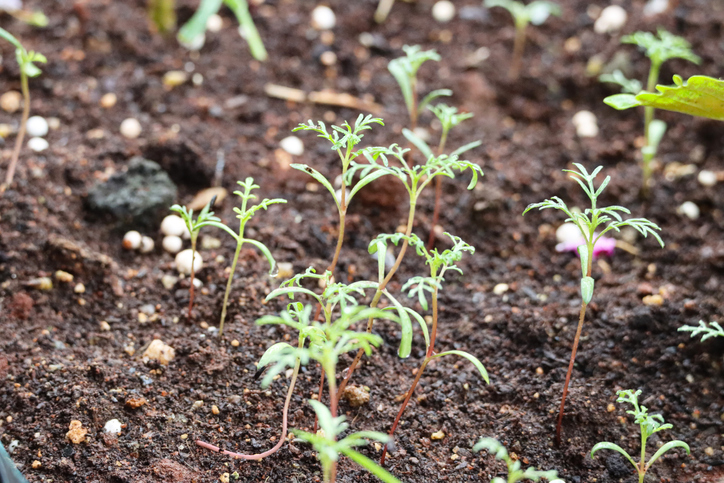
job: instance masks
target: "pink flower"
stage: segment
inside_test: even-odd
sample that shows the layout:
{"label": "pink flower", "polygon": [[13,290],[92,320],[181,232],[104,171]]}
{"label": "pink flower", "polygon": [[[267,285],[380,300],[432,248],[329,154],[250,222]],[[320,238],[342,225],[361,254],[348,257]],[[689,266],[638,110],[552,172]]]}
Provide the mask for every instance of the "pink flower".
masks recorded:
{"label": "pink flower", "polygon": [[[601,254],[611,257],[613,256],[616,244],[616,240],[605,236],[599,239],[594,246],[593,251],[593,259],[597,258]],[[555,248],[558,252],[573,251],[578,255],[578,247],[582,245],[586,246],[586,240],[582,237],[572,240],[570,240],[557,244]]]}

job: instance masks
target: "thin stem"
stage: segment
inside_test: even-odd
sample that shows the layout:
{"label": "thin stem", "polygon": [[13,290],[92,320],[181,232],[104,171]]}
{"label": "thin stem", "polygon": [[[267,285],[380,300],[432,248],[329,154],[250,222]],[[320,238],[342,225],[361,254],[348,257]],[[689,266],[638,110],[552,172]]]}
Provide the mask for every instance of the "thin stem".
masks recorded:
{"label": "thin stem", "polygon": [[411,80],[412,102],[410,113],[410,130],[412,131],[416,130],[419,113],[418,115],[418,105],[417,80],[413,77]]}
{"label": "thin stem", "polygon": [[[564,385],[562,397],[556,428],[556,444],[560,445],[561,439],[562,420],[564,413],[565,403],[568,393],[568,389],[574,365],[576,355],[584,321],[587,304],[583,301],[582,301],[577,329],[575,336],[570,360]],[[590,242],[587,247],[589,253],[587,269],[587,276],[590,277],[592,269],[592,257],[593,246]]]}
{"label": "thin stem", "polygon": [[526,32],[527,22],[519,24],[516,21],[516,30],[514,42],[513,55],[509,72],[509,78],[512,80],[516,80],[519,78],[522,62],[526,37]]}
{"label": "thin stem", "polygon": [[23,112],[21,122],[15,144],[4,185],[0,189],[0,193],[1,193],[12,184],[19,156],[26,130],[26,126],[29,115],[30,107],[30,99],[28,83],[28,78],[21,65],[20,74],[21,72],[21,89],[24,100]]}
{"label": "thin stem", "polygon": [[[325,371],[323,367],[322,366],[321,370],[319,386],[318,395],[318,401],[322,402],[324,386],[325,375]],[[313,428],[313,432],[316,433],[318,429],[318,419],[316,415],[315,416]]]}
{"label": "thin stem", "polygon": [[[432,359],[434,355],[434,346],[437,333],[438,309],[438,289],[436,286],[432,294],[432,313],[433,319],[430,337],[430,343],[427,349],[426,355],[406,396],[402,404],[390,431],[388,434],[392,438],[398,426],[404,412],[416,388],[427,365]],[[387,445],[385,445],[380,461],[380,465],[384,465],[387,452]]]}
{"label": "thin stem", "polygon": [[641,436],[641,458],[639,464],[640,465],[639,472],[639,483],[643,483],[645,475],[647,469],[645,465],[646,453],[646,437],[642,427]]}
{"label": "thin stem", "polygon": [[[197,439],[196,444],[201,447],[230,456],[234,458],[249,460],[259,460],[272,454],[279,450],[286,439],[288,424],[288,415],[291,399],[300,367],[300,360],[297,359],[287,393],[283,410],[283,415],[282,434],[277,444],[269,450],[263,453],[250,455],[232,452],[226,450],[222,450],[218,447]],[[299,342],[303,347],[303,340]]]}
{"label": "thin stem", "polygon": [[[410,206],[407,224],[405,233],[406,237],[403,242],[399,253],[392,268],[390,270],[387,275],[379,285],[370,304],[370,308],[376,308],[381,297],[383,291],[399,267],[407,249],[408,245],[408,239],[411,234],[415,213],[416,199],[412,199]],[[347,370],[345,376],[339,386],[339,393],[342,394],[354,371],[361,359],[364,353],[364,349],[359,349],[353,361]],[[374,317],[369,317],[366,331],[370,334],[374,321]]]}
{"label": "thin stem", "polygon": [[[439,175],[436,180],[435,193],[435,198],[433,215],[427,248],[429,251],[433,248],[435,240],[435,228],[438,224],[442,191],[442,183],[443,177]],[[441,156],[445,146],[449,129],[443,128],[443,129],[437,151],[437,157]]]}
{"label": "thin stem", "polygon": [[[643,179],[642,192],[644,196],[648,196],[648,187],[652,174],[651,163],[653,156],[642,153],[642,177]],[[658,79],[661,66],[661,63],[652,60],[652,62],[647,83],[647,91],[654,92]],[[654,118],[654,108],[646,106],[645,111],[644,127],[645,143],[647,147],[651,146],[650,126]]]}
{"label": "thin stem", "polygon": [[195,236],[192,232],[191,236],[192,254],[192,258],[190,280],[190,298],[187,317],[190,319],[192,318],[192,312],[195,290],[194,280],[195,276],[195,261],[196,249],[197,233]]}
{"label": "thin stem", "polygon": [[224,322],[226,317],[228,301],[231,289],[233,278],[243,242],[243,238],[239,239],[237,245],[237,247],[234,256],[226,288],[222,309],[219,331],[219,337],[221,337],[223,332]]}
{"label": "thin stem", "polygon": [[[337,417],[337,403],[338,401],[335,369],[334,364],[325,368],[328,375],[328,386],[330,401],[330,411],[333,418]],[[335,483],[337,471],[337,462],[333,461],[329,482],[331,483]],[[331,437],[336,440],[335,436]]]}

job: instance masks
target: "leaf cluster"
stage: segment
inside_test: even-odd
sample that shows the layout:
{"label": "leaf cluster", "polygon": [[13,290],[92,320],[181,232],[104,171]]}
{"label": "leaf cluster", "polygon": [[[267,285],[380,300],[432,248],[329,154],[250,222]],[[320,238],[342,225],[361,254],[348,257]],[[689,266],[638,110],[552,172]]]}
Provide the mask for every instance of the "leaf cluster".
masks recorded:
{"label": "leaf cluster", "polygon": [[640,31],[623,37],[621,43],[633,44],[645,51],[646,56],[650,58],[653,65],[660,65],[670,59],[679,58],[687,60],[698,65],[701,61],[700,57],[694,54],[688,41],[682,37],[674,35],[664,29],[658,29],[658,36],[650,32],[644,32]]}
{"label": "leaf cluster", "polygon": [[540,0],[533,1],[527,5],[521,2],[513,0],[485,0],[485,4],[486,8],[501,7],[509,11],[513,17],[517,28],[524,29],[530,22],[534,25],[541,25],[552,15],[557,16],[561,16],[561,9],[558,4],[550,1]]}
{"label": "leaf cluster", "polygon": [[170,210],[176,212],[183,220],[192,238],[195,239],[202,227],[211,225],[211,223],[221,223],[220,218],[214,216],[214,212],[210,211],[211,206],[213,206],[217,197],[215,196],[199,213],[195,221],[193,218],[194,210],[192,209],[188,209],[184,206],[176,204],[171,207]]}
{"label": "leaf cluster", "polygon": [[[434,113],[442,125],[441,145],[444,143],[450,130],[460,124],[462,121],[473,117],[473,113],[458,113],[458,109],[441,103],[435,106],[428,106],[428,110]],[[421,138],[412,131],[404,127],[402,132],[404,137],[421,152],[426,159],[434,157],[433,149]],[[478,140],[466,144],[453,151],[450,156],[459,156],[468,151],[481,145],[482,141]]]}
{"label": "leaf cluster", "polygon": [[708,325],[702,320],[699,321],[699,326],[690,326],[686,325],[679,328],[678,332],[690,332],[692,338],[697,336],[702,335],[701,340],[702,342],[712,337],[724,337],[724,330],[718,322],[712,322]]}
{"label": "leaf cluster", "polygon": [[15,48],[16,59],[23,74],[29,77],[36,77],[43,72],[33,63],[46,63],[47,61],[46,56],[34,51],[27,51],[22,45],[17,38],[4,29],[0,28],[0,38],[1,38],[11,43]]}
{"label": "leaf cluster", "polygon": [[[525,480],[531,480],[538,483],[542,478],[551,481],[557,479],[558,475],[556,470],[542,471],[530,467],[524,470],[521,468],[521,464],[519,460],[511,458],[506,448],[498,441],[493,438],[485,437],[479,440],[477,444],[473,447],[473,452],[478,452],[484,449],[494,455],[496,459],[502,460],[506,463],[508,470],[508,474],[507,483],[515,483]],[[496,477],[490,483],[506,483],[503,478]]]}
{"label": "leaf cluster", "polygon": [[426,62],[430,60],[435,61],[440,61],[440,57],[435,50],[431,50],[423,51],[419,45],[411,46],[406,45],[402,47],[406,55],[389,62],[388,69],[397,82],[401,90],[409,113],[411,118],[416,117],[416,113],[422,111],[430,102],[439,97],[452,95],[452,91],[448,89],[441,89],[432,91],[426,96],[416,106],[416,95],[417,73],[420,67]]}
{"label": "leaf cluster", "polygon": [[635,96],[641,92],[643,88],[643,84],[637,79],[628,79],[621,70],[616,69],[610,74],[603,74],[599,76],[599,81],[602,82],[617,84],[621,87],[621,92]]}

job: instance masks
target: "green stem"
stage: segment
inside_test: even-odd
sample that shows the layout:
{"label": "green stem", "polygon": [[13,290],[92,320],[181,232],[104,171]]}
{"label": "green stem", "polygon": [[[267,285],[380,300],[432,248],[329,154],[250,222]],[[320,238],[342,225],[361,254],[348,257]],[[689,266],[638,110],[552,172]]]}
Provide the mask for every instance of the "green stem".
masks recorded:
{"label": "green stem", "polygon": [[[436,180],[435,193],[435,198],[433,216],[427,248],[429,251],[433,248],[435,240],[435,228],[438,224],[442,191],[442,182],[443,176],[438,176]],[[443,128],[441,137],[437,152],[437,157],[441,156],[445,146],[449,129]]]}
{"label": "green stem", "polygon": [[192,318],[192,312],[195,290],[194,282],[195,274],[195,261],[197,234],[191,233],[192,257],[191,269],[190,278],[190,298],[187,317],[190,319]]}
{"label": "green stem", "polygon": [[641,434],[641,458],[639,464],[640,465],[639,472],[639,483],[643,483],[646,472],[645,459],[646,461],[646,436],[642,427]]}
{"label": "green stem", "polygon": [[248,5],[246,0],[237,0],[233,8],[235,14],[243,30],[252,55],[256,60],[263,61],[267,61],[268,55],[261,38],[250,14]]}
{"label": "green stem", "polygon": [[219,337],[222,336],[225,318],[226,318],[228,302],[235,270],[243,243],[243,239],[238,241],[227,283],[222,309],[219,331]]}
{"label": "green stem", "polygon": [[519,78],[524,50],[526,35],[527,22],[521,23],[516,22],[516,30],[514,42],[513,55],[509,72],[509,78],[512,80],[516,80]]}
{"label": "green stem", "polygon": [[19,156],[26,130],[26,126],[29,115],[30,107],[30,99],[27,75],[24,72],[22,64],[20,69],[21,79],[21,89],[24,100],[23,112],[21,122],[15,144],[4,185],[0,189],[0,193],[1,193],[12,184]]}

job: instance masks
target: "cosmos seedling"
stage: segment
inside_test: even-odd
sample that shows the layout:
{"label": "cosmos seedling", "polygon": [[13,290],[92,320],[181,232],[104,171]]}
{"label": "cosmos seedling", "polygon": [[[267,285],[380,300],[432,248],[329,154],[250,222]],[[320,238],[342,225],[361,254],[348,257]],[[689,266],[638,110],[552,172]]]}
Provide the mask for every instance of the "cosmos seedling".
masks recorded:
{"label": "cosmos seedling", "polygon": [[214,212],[210,212],[210,208],[214,205],[216,199],[215,195],[210,202],[203,208],[194,222],[193,215],[193,209],[187,210],[186,206],[174,205],[169,210],[177,212],[184,222],[188,231],[189,231],[192,250],[189,296],[188,317],[191,318],[192,312],[195,289],[194,285],[195,269],[195,263],[196,247],[198,235],[202,227],[212,225],[212,223],[222,223],[218,217],[214,216]]}
{"label": "cosmos seedling", "polygon": [[498,440],[488,437],[484,437],[479,440],[477,444],[472,448],[474,452],[485,450],[494,455],[496,459],[504,461],[508,470],[508,475],[507,480],[496,476],[490,483],[517,483],[526,480],[538,482],[542,479],[550,481],[557,480],[558,476],[556,470],[543,471],[537,470],[532,467],[522,470],[520,460],[511,458],[506,448]]}
{"label": "cosmos seedling", "polygon": [[560,441],[562,419],[570,380],[581,333],[587,305],[591,301],[594,291],[594,280],[591,275],[594,246],[601,237],[612,230],[619,232],[622,227],[629,226],[635,229],[645,237],[651,234],[663,248],[664,244],[657,232],[661,230],[657,225],[644,218],[632,218],[624,221],[620,213],[631,214],[627,208],[615,205],[602,208],[597,208],[597,201],[611,179],[608,175],[596,190],[594,183],[594,179],[602,169],[601,165],[590,174],[581,164],[573,163],[577,170],[565,170],[581,187],[591,202],[591,207],[582,212],[573,211],[557,196],[539,203],[530,204],[524,211],[523,215],[533,209],[543,210],[549,208],[560,210],[569,217],[564,221],[574,223],[579,229],[586,243],[578,247],[582,270],[581,287],[582,301],[578,324],[563,392],[556,430],[556,441]]}
{"label": "cosmos seedling", "polygon": [[[441,124],[441,135],[437,150],[437,156],[443,155],[446,144],[448,135],[451,129],[459,125],[462,121],[473,117],[473,113],[459,113],[457,108],[448,106],[444,104],[439,104],[435,106],[427,106],[428,109],[435,114]],[[434,229],[438,222],[439,218],[440,202],[442,194],[442,177],[438,177],[436,181],[435,190],[435,200],[433,218],[427,248],[432,249],[434,243],[435,235]],[[434,157],[433,151],[425,141],[419,137],[413,132],[407,129],[403,129],[403,134],[423,155],[426,159]],[[482,141],[474,141],[460,147],[452,152],[451,155],[458,156],[481,145]]]}
{"label": "cosmos seedling", "polygon": [[692,338],[702,335],[701,340],[702,342],[712,337],[724,337],[724,329],[716,322],[710,322],[708,326],[703,320],[699,320],[699,326],[683,326],[678,329],[679,332],[690,332]]}
{"label": "cosmos seedling", "polygon": [[[362,178],[375,173],[384,173],[394,177],[401,181],[407,192],[409,200],[409,208],[406,228],[400,249],[394,264],[386,274],[384,263],[386,252],[378,252],[380,282],[370,305],[376,307],[385,288],[398,269],[407,250],[414,221],[417,202],[424,188],[439,176],[455,177],[455,171],[463,172],[469,169],[472,173],[472,178],[467,189],[473,189],[477,183],[478,175],[483,176],[482,170],[478,165],[465,160],[461,160],[455,155],[443,155],[436,157],[430,157],[424,165],[410,165],[405,159],[405,155],[409,150],[402,149],[393,144],[390,148],[369,148],[363,151],[367,163],[358,163],[353,161],[349,173],[350,177],[357,174]],[[360,350],[349,368],[345,377],[340,386],[342,391],[353,374],[363,354]],[[368,333],[372,330],[374,319],[369,318],[367,328]],[[388,158],[392,158],[391,164]]]}
{"label": "cosmos seedling", "polygon": [[178,35],[178,39],[181,44],[188,48],[196,50],[201,48],[205,40],[205,34],[207,27],[207,22],[210,17],[218,12],[221,7],[222,3],[232,10],[240,25],[239,32],[247,42],[252,56],[259,61],[267,61],[268,55],[261,38],[250,14],[247,0],[201,0],[199,7],[189,21],[180,28]]}
{"label": "cosmos seedling", "polygon": [[148,0],[148,12],[149,18],[157,31],[162,34],[166,34],[172,31],[176,26],[176,13],[175,15],[176,0]]}
{"label": "cosmos seedling", "polygon": [[[488,374],[482,363],[474,356],[464,351],[453,350],[438,353],[434,351],[438,325],[438,294],[442,287],[445,273],[449,271],[463,272],[456,264],[460,261],[465,253],[474,253],[474,248],[459,238],[446,233],[452,239],[453,247],[440,252],[436,249],[428,251],[421,240],[414,235],[404,237],[420,256],[424,257],[431,274],[427,277],[414,277],[408,280],[402,287],[402,291],[409,291],[409,297],[417,297],[420,304],[424,310],[428,309],[427,298],[429,294],[432,302],[432,326],[428,336],[426,321],[418,314],[413,312],[422,328],[426,343],[426,355],[417,371],[416,376],[400,408],[389,434],[391,439],[417,386],[427,365],[434,359],[448,355],[455,355],[465,358],[475,366],[484,380],[489,384]],[[389,235],[385,234],[379,236],[370,243],[369,252],[383,252],[378,254],[383,256],[389,242],[398,244],[403,237],[402,234]],[[381,457],[380,463],[384,464],[387,451],[386,445]]]}
{"label": "cosmos seedling", "polygon": [[[667,60],[678,58],[684,59],[697,64],[701,62],[700,58],[691,51],[690,45],[684,38],[674,35],[663,29],[658,29],[658,36],[648,32],[639,32],[623,37],[620,42],[636,45],[642,49],[651,62],[646,88],[650,92],[654,92],[658,80],[661,67]],[[666,131],[666,124],[662,121],[654,119],[654,108],[647,106],[644,113],[644,125],[645,145],[642,149],[643,190],[646,194],[652,173],[651,162],[655,157],[660,143]],[[631,101],[631,93],[611,96],[604,99],[605,103],[615,108],[620,109]]]}
{"label": "cosmos seedling", "polygon": [[520,71],[526,38],[526,31],[528,24],[539,25],[543,24],[551,15],[560,16],[561,12],[560,6],[554,2],[539,0],[534,1],[527,5],[521,2],[512,0],[485,0],[484,4],[487,8],[500,7],[504,8],[509,11],[514,20],[516,31],[514,43],[513,57],[509,73],[509,78],[514,80],[518,78]]}
{"label": "cosmos seedling", "polygon": [[664,418],[658,414],[649,415],[647,407],[639,405],[638,400],[641,390],[625,390],[617,392],[618,396],[617,402],[622,403],[628,403],[632,405],[634,409],[626,412],[634,416],[635,422],[640,425],[641,439],[641,454],[639,463],[636,463],[632,457],[622,448],[614,443],[606,442],[601,442],[595,445],[591,451],[591,457],[593,458],[596,452],[602,449],[606,449],[615,451],[621,454],[634,466],[639,478],[639,483],[643,483],[646,474],[653,463],[666,453],[675,448],[684,448],[689,455],[690,451],[688,444],[679,440],[670,441],[659,448],[653,456],[646,463],[646,446],[648,438],[655,433],[672,428],[672,424],[664,423]]}
{"label": "cosmos seedling", "polygon": [[624,75],[622,71],[617,69],[610,74],[603,74],[598,77],[600,82],[616,84],[620,86],[622,92],[628,94],[636,95],[640,93],[644,85],[638,79],[629,79]]}
{"label": "cosmos seedling", "polygon": [[422,51],[420,46],[412,46],[404,45],[403,49],[406,55],[389,62],[388,69],[397,82],[402,92],[409,115],[410,121],[410,129],[414,130],[417,126],[418,117],[420,112],[424,110],[427,105],[435,99],[442,96],[452,96],[452,91],[448,89],[441,89],[433,91],[426,95],[418,104],[417,73],[421,66],[429,60],[440,61],[440,56],[434,50]]}
{"label": "cosmos seedling", "polygon": [[21,121],[15,145],[4,183],[0,187],[0,193],[4,192],[12,183],[24,137],[30,109],[30,98],[28,82],[29,77],[38,77],[43,72],[33,63],[47,63],[46,57],[39,53],[32,51],[27,51],[15,37],[5,30],[0,27],[0,38],[10,42],[15,48],[16,59],[20,67],[21,89],[24,101]]}
{"label": "cosmos seedling", "polygon": [[232,283],[242,246],[246,243],[250,244],[259,250],[266,258],[270,266],[270,272],[272,276],[276,276],[277,268],[276,263],[268,248],[259,241],[245,237],[244,233],[246,225],[251,218],[260,210],[266,210],[272,204],[286,203],[286,200],[280,199],[265,199],[253,206],[249,205],[250,201],[257,199],[256,195],[252,194],[252,191],[260,187],[254,183],[253,178],[249,177],[243,182],[239,181],[237,182],[243,189],[233,192],[242,199],[241,208],[234,208],[240,222],[239,231],[235,232],[221,221],[207,219],[202,226],[213,226],[222,229],[228,233],[236,240],[237,244],[225,292],[219,328],[219,338],[222,335]]}

